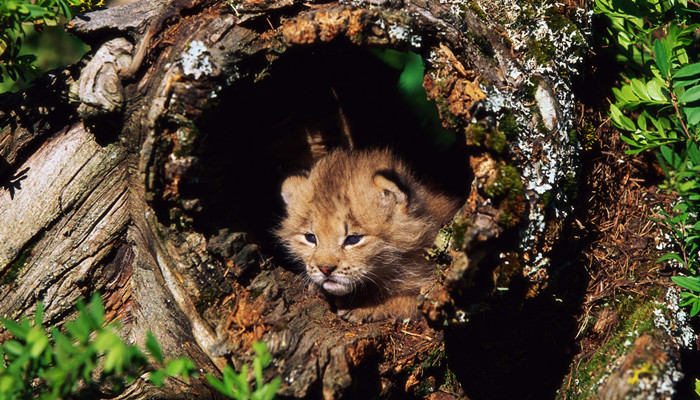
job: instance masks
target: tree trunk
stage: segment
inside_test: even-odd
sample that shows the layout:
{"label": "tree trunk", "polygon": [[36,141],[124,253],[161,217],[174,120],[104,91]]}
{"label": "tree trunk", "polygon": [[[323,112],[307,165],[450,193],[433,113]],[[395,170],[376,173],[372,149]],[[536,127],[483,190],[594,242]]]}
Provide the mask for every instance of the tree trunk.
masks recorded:
{"label": "tree trunk", "polygon": [[[343,2],[154,0],[94,12],[72,19],[68,29],[94,49],[79,65],[45,75],[33,88],[19,95],[4,95],[1,100],[0,176],[6,189],[0,202],[0,268],[5,283],[0,290],[0,312],[10,318],[31,312],[37,300],[45,301],[47,322],[60,325],[73,315],[74,300],[100,291],[111,319],[121,321],[126,336],[141,344],[148,330],[154,333],[168,356],[188,356],[205,372],[249,362],[253,341],[265,340],[276,360],[265,375],[284,377],[280,394],[296,398],[435,393],[443,396],[504,397],[536,373],[528,371],[509,389],[492,377],[481,382],[462,374],[463,389],[446,369],[445,352],[469,354],[488,309],[507,317],[526,300],[540,297],[549,280],[549,253],[559,237],[571,194],[567,185],[576,179],[577,146],[571,137],[574,105],[566,74],[575,72],[586,39],[566,17],[581,15],[572,8],[517,8],[531,18],[521,26],[512,4],[441,2],[434,0]],[[432,255],[439,265],[435,283],[419,302],[426,319],[408,322],[388,321],[353,325],[338,318],[325,299],[308,291],[297,269],[278,248],[270,233],[282,212],[278,188],[284,175],[309,166],[327,148],[338,145],[395,147],[429,181],[465,202],[450,228],[442,232]],[[369,49],[392,49],[420,54],[425,65],[423,86],[449,133],[446,146],[417,130],[396,87],[399,72],[379,60]],[[217,398],[201,378],[187,382],[173,381],[157,391],[141,381],[133,385],[123,398]],[[562,22],[561,29],[527,37],[544,17]],[[448,362],[464,371],[471,371],[458,356]],[[532,393],[550,393],[555,383],[541,389],[525,388]]]}

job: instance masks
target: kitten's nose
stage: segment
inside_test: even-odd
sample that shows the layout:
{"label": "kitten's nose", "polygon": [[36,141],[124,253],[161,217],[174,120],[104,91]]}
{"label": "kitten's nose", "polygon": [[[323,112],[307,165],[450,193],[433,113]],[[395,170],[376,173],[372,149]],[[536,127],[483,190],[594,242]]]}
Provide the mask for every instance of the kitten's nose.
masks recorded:
{"label": "kitten's nose", "polygon": [[330,276],[330,274],[338,267],[336,266],[318,266],[318,269],[326,276]]}

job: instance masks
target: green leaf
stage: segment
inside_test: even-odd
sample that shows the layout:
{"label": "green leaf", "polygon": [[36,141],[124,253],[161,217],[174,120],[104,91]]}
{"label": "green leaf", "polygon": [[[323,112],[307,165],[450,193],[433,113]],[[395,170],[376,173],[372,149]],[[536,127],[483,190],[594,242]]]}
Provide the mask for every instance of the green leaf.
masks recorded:
{"label": "green leaf", "polygon": [[72,17],[70,6],[63,0],[56,0],[60,8],[61,12],[66,18],[69,21]]}
{"label": "green leaf", "polygon": [[663,102],[668,101],[666,97],[664,96],[661,83],[656,78],[649,81],[646,86],[647,88],[647,92],[651,98],[656,101]]}
{"label": "green leaf", "polygon": [[13,356],[18,357],[26,353],[25,348],[22,344],[15,340],[8,340],[3,346],[4,349],[7,354]]}
{"label": "green leaf", "polygon": [[253,359],[253,373],[256,383],[257,387],[261,387],[263,383],[263,368],[260,357],[257,357]]}
{"label": "green leaf", "polygon": [[33,358],[38,358],[46,349],[49,345],[49,340],[46,334],[38,327],[33,327],[29,332],[27,336],[27,343],[30,349],[30,353]]}
{"label": "green leaf", "polygon": [[45,7],[38,6],[33,4],[27,4],[26,7],[29,19],[32,20],[37,20],[45,17],[51,14],[50,13]]}
{"label": "green leaf", "polygon": [[650,97],[648,93],[647,92],[647,88],[645,84],[641,81],[638,79],[633,79],[630,81],[630,85],[634,93],[638,98],[643,99],[649,99]]}
{"label": "green leaf", "polygon": [[166,368],[166,372],[168,376],[178,376],[182,375],[186,377],[190,377],[195,368],[194,364],[189,358],[183,357],[169,362]]}
{"label": "green leaf", "polygon": [[163,385],[166,375],[164,370],[160,369],[155,371],[150,372],[148,378],[154,385],[159,387]]}
{"label": "green leaf", "polygon": [[655,39],[653,47],[654,47],[654,54],[656,65],[658,66],[659,70],[664,77],[669,77],[669,63],[668,56],[665,49],[663,45],[659,39]]}
{"label": "green leaf", "polygon": [[55,345],[55,350],[58,356],[58,359],[61,360],[65,359],[72,355],[76,351],[76,347],[72,341],[68,339],[65,335],[60,332],[57,328],[53,327],[52,330],[52,337],[54,341]]}
{"label": "green leaf", "polygon": [[104,323],[104,319],[105,311],[103,303],[99,294],[95,293],[92,297],[90,303],[89,312],[95,325],[95,327],[101,327]]}
{"label": "green leaf", "polygon": [[683,259],[677,254],[673,253],[669,253],[659,258],[659,262],[663,262],[669,260],[674,260],[679,262],[684,265],[685,263]]}
{"label": "green leaf", "polygon": [[623,100],[629,103],[634,103],[638,102],[639,98],[635,93],[631,85],[624,85],[621,89],[622,100]]}
{"label": "green leaf", "polygon": [[695,63],[693,64],[687,65],[681,68],[673,75],[673,79],[682,79],[696,76],[700,77],[700,63]]}
{"label": "green leaf", "polygon": [[41,326],[43,322],[44,309],[44,305],[42,301],[38,301],[35,311],[34,322],[34,326]]}
{"label": "green leaf", "polygon": [[126,346],[122,341],[120,343],[112,347],[105,353],[104,362],[104,371],[107,372],[115,371],[118,373],[122,373],[123,369],[128,366],[127,363],[128,359]]}
{"label": "green leaf", "polygon": [[212,375],[207,373],[206,378],[209,384],[213,387],[219,392],[231,398],[235,398],[233,393],[232,388],[226,385],[221,381]]}
{"label": "green leaf", "polygon": [[686,106],[683,110],[686,115],[687,120],[689,125],[698,125],[700,122],[700,107],[690,107]]}
{"label": "green leaf", "polygon": [[148,351],[159,363],[163,363],[163,357],[162,350],[157,340],[153,334],[149,331],[147,334],[145,345]]}
{"label": "green leaf", "polygon": [[699,313],[700,313],[700,299],[699,299],[692,303],[692,307],[690,312],[691,316],[692,317],[693,317]]}
{"label": "green leaf", "polygon": [[80,344],[87,344],[90,338],[91,328],[89,318],[86,318],[85,314],[84,309],[78,318],[70,322],[65,325],[66,329],[73,339],[77,340]]}
{"label": "green leaf", "polygon": [[689,88],[684,94],[679,97],[678,102],[681,103],[690,103],[695,101],[700,100],[700,85]]}
{"label": "green leaf", "polygon": [[24,340],[26,337],[30,328],[27,324],[20,324],[10,319],[0,318],[0,321],[9,332],[14,336],[19,339]]}
{"label": "green leaf", "polygon": [[614,123],[619,127],[632,131],[637,130],[632,120],[622,114],[620,110],[613,104],[611,104],[610,109],[611,118]]}
{"label": "green leaf", "polygon": [[686,289],[695,292],[700,292],[700,277],[691,277],[675,276],[671,278],[673,282]]}
{"label": "green leaf", "polygon": [[13,396],[8,396],[7,394],[15,392],[18,389],[22,388],[25,382],[20,381],[16,376],[8,374],[0,375],[0,394],[5,395],[0,397],[5,398],[11,399],[16,397]]}

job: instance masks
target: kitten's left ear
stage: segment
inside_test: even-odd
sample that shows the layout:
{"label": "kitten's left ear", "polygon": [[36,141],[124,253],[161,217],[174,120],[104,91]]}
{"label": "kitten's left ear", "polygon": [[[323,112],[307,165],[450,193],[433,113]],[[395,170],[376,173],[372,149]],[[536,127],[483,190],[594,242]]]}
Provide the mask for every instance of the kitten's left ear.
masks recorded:
{"label": "kitten's left ear", "polygon": [[287,205],[304,190],[309,177],[302,175],[294,175],[289,177],[283,182],[281,190],[281,194],[284,201],[285,205]]}
{"label": "kitten's left ear", "polygon": [[382,191],[382,196],[392,202],[405,208],[408,202],[408,190],[402,183],[396,173],[392,171],[378,171],[373,178],[373,183],[376,188]]}

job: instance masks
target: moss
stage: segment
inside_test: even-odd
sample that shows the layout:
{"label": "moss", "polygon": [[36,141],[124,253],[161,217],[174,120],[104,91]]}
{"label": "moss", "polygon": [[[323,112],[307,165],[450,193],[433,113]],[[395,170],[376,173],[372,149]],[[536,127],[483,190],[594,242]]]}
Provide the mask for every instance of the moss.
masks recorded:
{"label": "moss", "polygon": [[536,123],[535,127],[537,131],[541,134],[545,135],[549,133],[549,131],[545,124],[539,109],[536,105],[534,105],[530,108],[530,112],[536,119]]}
{"label": "moss", "polygon": [[531,25],[534,21],[536,14],[532,6],[530,5],[524,4],[522,9],[516,18],[515,24],[522,26],[527,26]]}
{"label": "moss", "polygon": [[577,128],[577,136],[583,150],[588,151],[592,150],[594,146],[597,141],[597,132],[595,127],[591,121],[587,119],[584,121],[583,125]]}
{"label": "moss", "polygon": [[457,395],[464,394],[456,374],[449,368],[447,361],[447,357],[443,347],[441,346],[430,351],[424,361],[418,365],[408,369],[412,372],[417,370],[421,371],[422,379],[415,388],[413,393],[416,397],[423,398],[427,398],[437,390]]}
{"label": "moss", "polygon": [[480,19],[484,21],[488,19],[486,14],[476,1],[470,1],[468,4],[469,9]]}
{"label": "moss", "polygon": [[540,78],[536,77],[530,77],[526,82],[523,89],[525,93],[527,102],[535,102],[535,95],[540,85]]}
{"label": "moss", "polygon": [[494,182],[484,188],[484,192],[489,198],[500,199],[500,203],[498,207],[500,211],[499,222],[502,226],[512,227],[520,222],[520,217],[525,210],[524,195],[524,187],[522,183],[520,174],[515,166],[505,165],[499,165],[497,177]]}
{"label": "moss", "polygon": [[448,101],[443,98],[437,98],[435,101],[442,121],[444,126],[449,129],[455,129],[459,126],[460,120],[457,116],[452,113],[449,109]]}
{"label": "moss", "polygon": [[458,218],[454,220],[451,226],[452,234],[452,244],[454,249],[462,249],[465,243],[466,234],[470,226],[470,222],[466,219]]}
{"label": "moss", "polygon": [[506,143],[506,138],[505,134],[500,131],[496,130],[492,130],[487,137],[485,143],[486,147],[499,153],[503,151],[505,147]]}
{"label": "moss", "polygon": [[509,38],[504,36],[499,36],[501,39],[504,46],[508,48],[512,48],[514,45],[513,41]]}
{"label": "moss", "polygon": [[516,225],[519,221],[519,217],[512,212],[508,210],[504,210],[499,217],[498,222],[499,225],[504,226],[511,227]]}
{"label": "moss", "polygon": [[465,128],[465,135],[467,144],[476,146],[480,145],[483,141],[486,134],[485,131],[486,130],[484,126],[479,124],[471,124]]}
{"label": "moss", "polygon": [[494,198],[506,195],[507,198],[512,198],[523,193],[524,189],[518,170],[514,166],[506,165],[499,165],[498,176],[494,182],[483,189],[485,193],[489,197]]}
{"label": "moss", "polygon": [[545,40],[541,40],[529,39],[528,42],[528,47],[530,52],[536,60],[538,64],[542,65],[547,64],[554,58],[555,54],[555,48],[553,44]]}
{"label": "moss", "polygon": [[495,54],[493,48],[489,42],[482,37],[472,32],[468,31],[467,35],[472,41],[479,50],[487,57],[492,58]]}
{"label": "moss", "polygon": [[507,142],[505,134],[498,130],[493,129],[487,130],[482,124],[471,124],[465,128],[466,144],[472,146],[484,146],[489,149],[499,153],[503,151]]}
{"label": "moss", "polygon": [[564,181],[562,186],[564,191],[571,200],[577,200],[579,193],[579,184],[578,180],[574,174],[570,173],[565,176]]}
{"label": "moss", "polygon": [[432,247],[427,253],[428,257],[434,262],[439,265],[448,265],[451,263],[452,259],[448,251],[450,247],[449,245],[452,239],[453,234],[452,229],[448,227],[440,230]]}
{"label": "moss", "polygon": [[547,19],[547,24],[550,29],[554,32],[564,30],[567,32],[571,32],[576,29],[575,25],[565,17],[558,11],[556,7],[550,7],[545,11],[545,15]]}
{"label": "moss", "polygon": [[176,148],[173,154],[178,157],[182,157],[189,156],[195,149],[195,143],[198,136],[199,130],[194,126],[190,127],[181,127],[176,131],[177,144]]}
{"label": "moss", "polygon": [[545,207],[549,205],[553,197],[553,192],[554,191],[550,190],[542,194],[539,199],[541,204]]}
{"label": "moss", "polygon": [[511,110],[507,109],[501,116],[498,121],[498,128],[505,136],[510,137],[515,136],[519,130],[519,127]]}
{"label": "moss", "polygon": [[[624,297],[610,305],[619,316],[619,322],[607,341],[596,352],[587,362],[580,363],[578,369],[572,372],[572,377],[579,383],[571,387],[567,393],[571,398],[584,399],[592,396],[600,383],[602,378],[609,369],[612,363],[621,356],[625,354],[631,343],[638,337],[646,333],[653,333],[655,329],[653,322],[653,312],[658,309],[664,310],[664,306],[654,301],[664,295],[661,290],[651,290],[642,297]],[[590,326],[594,325],[597,321],[591,321]]]}
{"label": "moss", "polygon": [[43,231],[33,239],[25,247],[25,248],[13,263],[9,267],[1,278],[0,283],[5,284],[10,284],[15,282],[17,278],[21,271],[25,268],[27,260],[31,255],[33,250],[40,240],[46,235]]}

